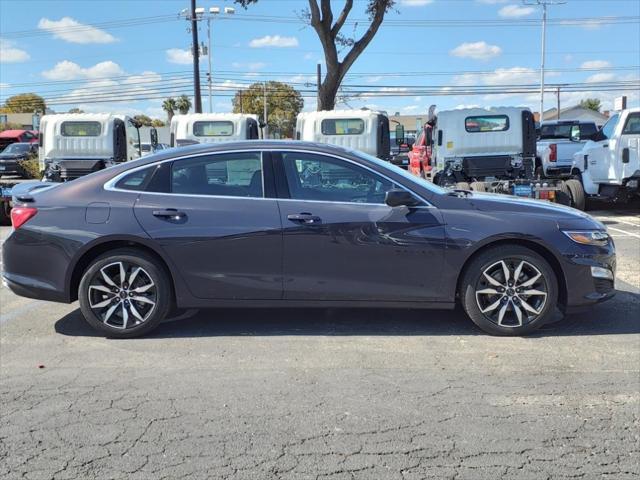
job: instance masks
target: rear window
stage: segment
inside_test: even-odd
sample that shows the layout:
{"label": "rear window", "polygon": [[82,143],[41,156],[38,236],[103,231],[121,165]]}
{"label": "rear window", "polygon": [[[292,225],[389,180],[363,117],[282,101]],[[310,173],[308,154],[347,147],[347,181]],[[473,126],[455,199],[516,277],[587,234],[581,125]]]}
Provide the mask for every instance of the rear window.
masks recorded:
{"label": "rear window", "polygon": [[542,125],[540,131],[540,139],[567,139],[571,138],[572,134],[572,130],[575,124],[552,124],[550,125]]}
{"label": "rear window", "polygon": [[353,118],[355,119],[326,119],[321,122],[321,130],[323,135],[358,135],[363,133],[365,128],[365,122],[361,119]]}
{"label": "rear window", "polygon": [[465,130],[470,133],[491,132],[499,132],[509,130],[509,118],[505,115],[491,115],[489,116],[477,116],[467,117],[465,120]]}
{"label": "rear window", "polygon": [[196,121],[193,126],[193,132],[194,136],[203,137],[232,136],[234,132],[234,124],[230,121]]}
{"label": "rear window", "polygon": [[120,189],[138,191],[143,191],[148,183],[150,179],[152,174],[156,168],[156,165],[151,167],[136,171],[122,178],[115,186],[116,188]]}
{"label": "rear window", "polygon": [[67,122],[63,122],[61,126],[61,132],[62,136],[87,137],[98,137],[101,133],[101,125],[99,122],[87,121],[69,121]]}

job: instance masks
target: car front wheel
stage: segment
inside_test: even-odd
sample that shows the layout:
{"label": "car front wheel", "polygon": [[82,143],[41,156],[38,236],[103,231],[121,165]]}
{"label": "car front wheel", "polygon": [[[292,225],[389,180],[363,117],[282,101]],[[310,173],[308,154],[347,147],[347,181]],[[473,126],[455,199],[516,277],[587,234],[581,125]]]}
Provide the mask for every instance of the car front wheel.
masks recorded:
{"label": "car front wheel", "polygon": [[472,261],[462,280],[460,295],[464,309],[473,322],[487,333],[498,335],[525,335],[548,323],[554,315],[558,297],[558,282],[553,270],[545,259],[530,249],[515,245],[510,245],[488,250]]}
{"label": "car front wheel", "polygon": [[97,330],[113,338],[131,338],[145,334],[157,327],[168,314],[171,306],[171,292],[169,276],[157,260],[144,252],[133,249],[119,249],[100,256],[93,261],[82,277],[78,293],[81,310],[88,323]]}

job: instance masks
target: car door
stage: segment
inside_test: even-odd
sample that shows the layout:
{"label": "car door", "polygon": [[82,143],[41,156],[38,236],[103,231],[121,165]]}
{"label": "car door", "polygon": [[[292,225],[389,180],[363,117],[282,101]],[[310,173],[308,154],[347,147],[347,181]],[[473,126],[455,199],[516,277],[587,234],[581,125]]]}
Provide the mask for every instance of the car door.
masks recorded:
{"label": "car door", "polygon": [[[620,139],[615,155],[617,160],[615,163],[616,173],[616,178],[621,181],[634,175],[640,168],[639,162],[640,154],[640,112],[634,112],[628,114],[621,132]],[[628,154],[625,155],[625,150],[628,150]]]}
{"label": "car door", "polygon": [[208,154],[162,163],[135,205],[135,215],[146,232],[157,241],[179,270],[193,295],[200,298],[215,299],[280,299],[282,295],[282,237],[280,217],[276,198],[267,198],[273,187],[269,161],[260,151]]}
{"label": "car door", "polygon": [[611,179],[615,179],[615,171],[614,164],[617,141],[614,135],[615,130],[619,120],[619,114],[614,114],[603,127],[595,142],[590,147],[588,152],[587,165],[592,180],[596,183],[606,183]]}
{"label": "car door", "polygon": [[283,151],[273,156],[283,230],[283,257],[284,299],[304,300],[421,301],[436,301],[442,294],[437,277],[443,267],[444,227],[439,211],[425,203],[415,208],[400,207],[392,208],[384,203],[386,191],[400,187],[383,176],[350,160],[308,152]]}

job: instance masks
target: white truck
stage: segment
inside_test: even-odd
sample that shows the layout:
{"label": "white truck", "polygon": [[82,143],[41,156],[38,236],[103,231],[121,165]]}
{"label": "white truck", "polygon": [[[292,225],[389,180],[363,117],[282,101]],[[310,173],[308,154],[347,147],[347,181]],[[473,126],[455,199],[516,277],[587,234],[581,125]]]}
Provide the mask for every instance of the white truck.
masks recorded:
{"label": "white truck", "polygon": [[597,133],[598,129],[595,123],[576,120],[559,120],[541,123],[540,132],[538,137],[535,174],[539,178],[569,178],[576,172],[573,163],[575,153],[581,150],[584,145]]}
{"label": "white truck", "polygon": [[296,139],[298,140],[336,145],[361,151],[385,160],[389,160],[391,155],[389,120],[385,112],[364,109],[362,110],[340,110],[309,112],[303,112],[298,115],[296,125]]}
{"label": "white truck", "polygon": [[574,165],[578,172],[577,177],[583,190],[577,192],[577,208],[585,208],[585,197],[616,202],[626,202],[640,195],[639,185],[640,179],[640,108],[622,110],[613,114],[602,128],[574,157]]}
{"label": "white truck", "polygon": [[106,113],[80,113],[78,114],[56,114],[43,116],[40,123],[39,144],[39,162],[46,181],[68,181],[122,162],[136,159],[141,156],[139,128],[133,119],[125,115]]}
{"label": "white truck", "polygon": [[536,149],[536,135],[534,118],[530,110],[516,107],[501,107],[488,109],[477,108],[452,110],[439,112],[434,120],[434,138],[432,179],[435,184],[456,189],[508,194],[569,204],[571,200],[565,184],[561,181],[537,181],[534,176]]}
{"label": "white truck", "polygon": [[201,143],[214,143],[258,139],[260,135],[258,119],[257,115],[247,114],[219,113],[193,113],[195,114],[173,115],[170,126],[170,147]]}

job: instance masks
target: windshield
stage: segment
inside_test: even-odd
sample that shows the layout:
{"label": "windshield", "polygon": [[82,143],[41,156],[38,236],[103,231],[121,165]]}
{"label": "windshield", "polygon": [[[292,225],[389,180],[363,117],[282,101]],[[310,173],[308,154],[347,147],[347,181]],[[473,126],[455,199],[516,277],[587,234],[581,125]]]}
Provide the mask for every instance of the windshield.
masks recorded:
{"label": "windshield", "polygon": [[351,153],[358,157],[371,162],[383,168],[394,171],[395,173],[400,175],[411,182],[419,185],[430,190],[431,191],[438,194],[447,194],[449,191],[432,183],[411,174],[407,171],[390,163],[373,156],[357,150],[348,149]]}
{"label": "windshield", "polygon": [[540,132],[540,139],[570,139],[572,135],[571,135],[573,124],[554,124],[550,125],[542,125]]}
{"label": "windshield", "polygon": [[15,144],[11,144],[2,152],[5,153],[24,153],[30,150],[30,144],[18,143],[13,143]]}

